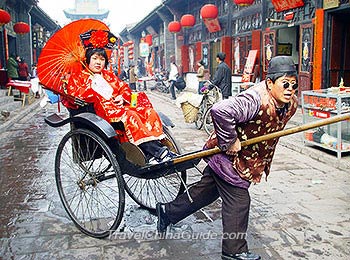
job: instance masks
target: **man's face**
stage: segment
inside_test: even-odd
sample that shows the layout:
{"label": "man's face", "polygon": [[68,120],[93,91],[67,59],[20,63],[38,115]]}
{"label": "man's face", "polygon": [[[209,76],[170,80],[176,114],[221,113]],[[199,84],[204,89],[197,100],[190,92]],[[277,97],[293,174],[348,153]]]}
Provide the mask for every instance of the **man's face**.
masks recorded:
{"label": "man's face", "polygon": [[295,87],[297,87],[297,82],[296,77],[292,76],[293,77],[287,76],[283,76],[279,78],[274,83],[269,79],[267,79],[267,83],[270,93],[274,99],[275,99],[278,106],[281,107],[290,102],[292,98],[296,91]]}

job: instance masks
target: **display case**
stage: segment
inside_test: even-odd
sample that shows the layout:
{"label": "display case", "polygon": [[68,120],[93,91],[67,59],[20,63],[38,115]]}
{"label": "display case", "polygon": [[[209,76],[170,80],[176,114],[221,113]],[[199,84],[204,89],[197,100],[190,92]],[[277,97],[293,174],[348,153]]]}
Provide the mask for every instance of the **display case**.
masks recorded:
{"label": "display case", "polygon": [[[350,92],[348,88],[341,90],[337,88],[326,89],[309,91],[302,91],[302,101],[303,123],[309,123],[313,121],[327,118],[345,113],[350,113]],[[343,154],[350,155],[350,121],[348,120],[310,130],[304,132],[304,144],[317,146],[336,152],[338,158],[340,159]]]}

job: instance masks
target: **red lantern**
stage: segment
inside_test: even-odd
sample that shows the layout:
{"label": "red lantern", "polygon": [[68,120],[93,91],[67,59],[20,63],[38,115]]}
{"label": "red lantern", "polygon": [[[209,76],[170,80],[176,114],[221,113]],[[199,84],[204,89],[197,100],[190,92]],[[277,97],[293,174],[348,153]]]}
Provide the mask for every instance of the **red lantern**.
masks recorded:
{"label": "red lantern", "polygon": [[174,33],[176,33],[180,31],[181,30],[181,26],[180,22],[176,21],[173,21],[168,24],[168,28],[169,32]]}
{"label": "red lantern", "polygon": [[0,26],[1,26],[10,22],[11,21],[11,17],[9,13],[6,11],[2,9],[0,9]]}
{"label": "red lantern", "polygon": [[200,11],[200,16],[201,14],[202,19],[216,19],[218,16],[218,9],[215,5],[211,4],[207,4],[203,6]]}
{"label": "red lantern", "polygon": [[184,14],[186,15],[183,15],[180,21],[182,27],[189,28],[189,27],[193,27],[195,24],[195,17],[193,15],[189,14]]}
{"label": "red lantern", "polygon": [[254,0],[233,0],[233,1],[236,5],[243,6],[248,6],[253,4]]}
{"label": "red lantern", "polygon": [[153,42],[152,40],[152,36],[153,35],[149,34],[145,36],[145,42],[148,43],[149,46],[152,46]]}
{"label": "red lantern", "polygon": [[27,23],[23,22],[17,22],[13,27],[14,31],[18,34],[24,34],[29,33],[30,29],[29,25]]}

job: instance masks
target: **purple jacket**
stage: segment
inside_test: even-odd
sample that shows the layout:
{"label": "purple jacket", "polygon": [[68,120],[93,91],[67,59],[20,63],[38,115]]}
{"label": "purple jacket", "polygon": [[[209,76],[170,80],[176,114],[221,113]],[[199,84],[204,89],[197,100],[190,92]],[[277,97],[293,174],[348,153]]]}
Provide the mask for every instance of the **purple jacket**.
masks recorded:
{"label": "purple jacket", "polygon": [[[249,121],[257,114],[261,105],[261,99],[259,94],[252,89],[249,89],[233,97],[221,101],[213,105],[211,111],[218,141],[218,144],[221,150],[226,151],[229,146],[234,143],[237,137],[236,126],[237,124]],[[219,153],[210,157],[208,164],[221,178],[235,186],[247,189],[250,185],[249,181],[242,179],[232,166],[232,158],[224,153]]]}

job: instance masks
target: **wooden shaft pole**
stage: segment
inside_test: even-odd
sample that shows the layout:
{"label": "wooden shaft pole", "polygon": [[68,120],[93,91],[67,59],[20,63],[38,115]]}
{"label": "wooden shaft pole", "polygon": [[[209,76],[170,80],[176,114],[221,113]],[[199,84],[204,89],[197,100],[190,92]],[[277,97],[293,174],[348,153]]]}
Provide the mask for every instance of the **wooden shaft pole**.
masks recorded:
{"label": "wooden shaft pole", "polygon": [[[335,123],[346,120],[350,120],[350,113],[339,115],[333,117],[313,122],[299,126],[272,133],[257,137],[241,142],[242,147],[260,142],[296,133],[304,131],[310,129],[326,125]],[[211,149],[206,150],[202,150],[197,152],[181,156],[173,159],[173,163],[175,164],[183,162],[190,160],[201,158],[216,154],[221,152],[220,148],[216,147]]]}

